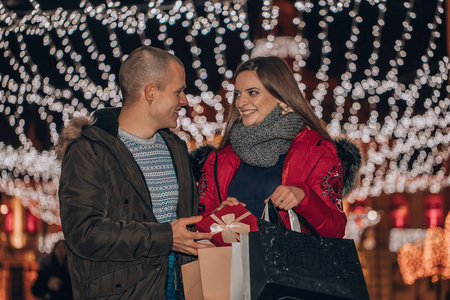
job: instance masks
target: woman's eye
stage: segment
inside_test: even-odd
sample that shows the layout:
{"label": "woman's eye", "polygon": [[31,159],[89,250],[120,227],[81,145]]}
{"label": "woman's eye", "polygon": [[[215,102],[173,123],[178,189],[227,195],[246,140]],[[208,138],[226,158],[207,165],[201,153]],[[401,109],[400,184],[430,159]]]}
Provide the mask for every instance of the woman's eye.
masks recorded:
{"label": "woman's eye", "polygon": [[251,95],[255,95],[259,93],[256,91],[250,91],[249,94]]}

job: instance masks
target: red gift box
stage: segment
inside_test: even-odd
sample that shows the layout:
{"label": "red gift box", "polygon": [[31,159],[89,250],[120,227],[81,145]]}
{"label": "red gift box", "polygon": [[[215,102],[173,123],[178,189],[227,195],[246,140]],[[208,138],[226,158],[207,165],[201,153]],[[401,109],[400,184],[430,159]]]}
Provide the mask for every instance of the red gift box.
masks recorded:
{"label": "red gift box", "polygon": [[204,232],[211,233],[213,236],[210,242],[216,246],[230,246],[232,242],[240,242],[240,234],[247,234],[249,232],[258,230],[257,222],[257,218],[241,205],[236,205],[234,206],[227,206],[220,210],[206,217],[201,221],[195,224],[195,228],[200,232]]}

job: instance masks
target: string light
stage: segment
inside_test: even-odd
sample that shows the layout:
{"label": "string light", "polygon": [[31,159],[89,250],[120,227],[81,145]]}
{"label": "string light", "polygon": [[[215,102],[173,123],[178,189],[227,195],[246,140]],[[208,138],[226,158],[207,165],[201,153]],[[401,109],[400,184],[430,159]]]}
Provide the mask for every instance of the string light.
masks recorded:
{"label": "string light", "polygon": [[273,1],[271,0],[264,0],[263,2],[262,11],[262,15],[263,19],[262,24],[263,29],[268,31],[273,30],[278,23],[279,9],[279,7],[275,6],[273,6]]}
{"label": "string light", "polygon": [[403,279],[406,284],[411,285],[418,279],[427,277],[431,277],[432,282],[435,282],[441,279],[445,280],[450,278],[450,213],[446,218],[444,229],[437,227],[428,229],[425,237],[423,240],[419,240],[412,244],[408,243],[402,246],[398,253],[397,259]]}
{"label": "string light", "polygon": [[322,7],[319,11],[319,14],[323,19],[318,23],[321,28],[321,32],[319,33],[318,37],[322,44],[321,55],[321,65],[315,77],[321,81],[316,88],[312,93],[313,97],[310,102],[315,111],[316,115],[320,118],[322,118],[322,113],[323,109],[321,105],[328,91],[328,84],[327,82],[329,78],[327,74],[331,60],[327,56],[332,50],[330,41],[327,39],[328,35],[328,31],[329,23],[333,22],[334,19],[332,15],[330,15],[330,5],[326,1],[322,0],[318,2],[318,5]]}
{"label": "string light", "polygon": [[60,240],[64,240],[64,236],[62,231],[61,231],[53,233],[49,233],[44,236],[40,236],[39,238],[38,245],[38,250],[42,253],[51,253],[52,249],[54,249],[54,245]]}
{"label": "string light", "polygon": [[427,229],[415,228],[392,228],[390,232],[389,245],[389,250],[394,253],[398,252],[402,246],[408,243],[413,244],[418,241],[425,239],[427,231]]}
{"label": "string light", "polygon": [[381,219],[382,212],[373,210],[371,207],[363,207],[365,208],[358,209],[354,211],[347,212],[347,223],[345,237],[346,238],[354,240],[356,244],[360,244],[362,235],[368,227],[372,227],[379,223]]}

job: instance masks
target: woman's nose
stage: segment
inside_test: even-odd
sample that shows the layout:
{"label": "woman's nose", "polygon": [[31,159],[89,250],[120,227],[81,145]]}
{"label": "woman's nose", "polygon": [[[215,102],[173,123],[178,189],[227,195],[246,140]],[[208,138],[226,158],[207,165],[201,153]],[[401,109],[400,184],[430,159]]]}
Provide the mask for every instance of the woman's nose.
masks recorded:
{"label": "woman's nose", "polygon": [[248,102],[246,98],[242,96],[240,96],[236,98],[236,107],[239,108],[244,107]]}

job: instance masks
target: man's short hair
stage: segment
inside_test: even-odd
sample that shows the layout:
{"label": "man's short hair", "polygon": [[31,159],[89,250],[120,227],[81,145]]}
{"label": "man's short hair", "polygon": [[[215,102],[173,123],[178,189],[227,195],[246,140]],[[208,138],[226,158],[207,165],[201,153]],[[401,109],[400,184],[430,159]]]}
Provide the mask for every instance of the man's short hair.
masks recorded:
{"label": "man's short hair", "polygon": [[183,67],[184,67],[181,61],[175,56],[161,49],[148,46],[141,46],[130,53],[127,59],[121,65],[119,73],[119,81],[123,99],[123,105],[133,102],[133,101],[146,85],[153,84],[160,90],[164,90],[171,77],[171,71],[169,64],[171,61],[179,63]]}

